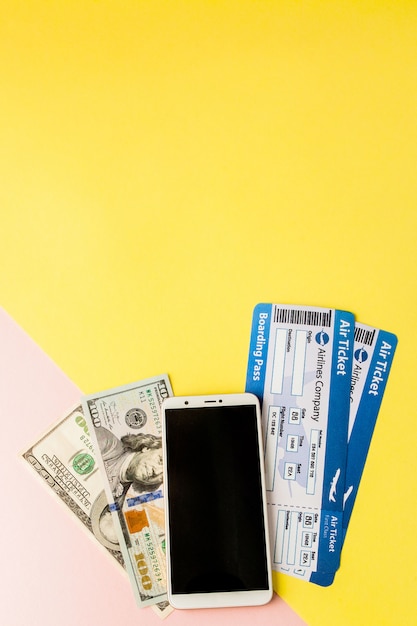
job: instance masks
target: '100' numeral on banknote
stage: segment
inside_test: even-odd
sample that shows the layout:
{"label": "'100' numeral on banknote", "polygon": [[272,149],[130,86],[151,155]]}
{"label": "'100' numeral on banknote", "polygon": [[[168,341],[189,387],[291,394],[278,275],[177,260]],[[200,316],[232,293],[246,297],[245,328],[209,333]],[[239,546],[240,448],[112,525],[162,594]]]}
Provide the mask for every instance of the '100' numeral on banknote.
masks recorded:
{"label": "'100' numeral on banknote", "polygon": [[165,529],[164,525],[162,445],[160,412],[162,401],[173,394],[168,377],[165,375],[87,396],[83,400],[84,413],[92,434],[98,462],[103,474],[106,494],[125,564],[139,606],[146,606],[166,600]]}

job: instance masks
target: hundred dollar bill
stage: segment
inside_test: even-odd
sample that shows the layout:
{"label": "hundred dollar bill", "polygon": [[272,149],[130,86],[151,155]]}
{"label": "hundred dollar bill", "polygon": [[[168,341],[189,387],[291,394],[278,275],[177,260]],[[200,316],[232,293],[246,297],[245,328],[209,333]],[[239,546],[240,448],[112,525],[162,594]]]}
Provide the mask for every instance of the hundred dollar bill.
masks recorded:
{"label": "hundred dollar bill", "polygon": [[36,443],[23,453],[23,457],[44,480],[63,502],[106,549],[123,568],[124,563],[105,494],[103,480],[95,456],[87,424],[83,414],[82,406],[78,406],[56,424]]}
{"label": "hundred dollar bill", "polygon": [[124,561],[138,605],[142,607],[166,601],[165,527],[164,520],[162,473],[162,450],[160,409],[163,400],[173,394],[168,376],[161,376],[87,396],[83,400],[83,408],[97,454],[97,459],[103,474],[106,494]]}
{"label": "hundred dollar bill", "polygon": [[[96,460],[94,448],[82,407],[78,406],[73,408],[34,444],[21,455],[44,481],[101,545],[114,559],[121,571],[126,571],[116,532],[104,489],[104,480]],[[160,617],[164,618],[174,610],[167,602],[162,602],[151,607]]]}

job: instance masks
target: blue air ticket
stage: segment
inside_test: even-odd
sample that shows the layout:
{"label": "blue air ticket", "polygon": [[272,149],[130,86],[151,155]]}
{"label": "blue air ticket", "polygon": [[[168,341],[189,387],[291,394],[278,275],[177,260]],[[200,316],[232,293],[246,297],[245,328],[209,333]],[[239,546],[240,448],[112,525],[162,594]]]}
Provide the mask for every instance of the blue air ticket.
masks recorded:
{"label": "blue air ticket", "polygon": [[343,535],[343,502],[346,464],[354,336],[354,317],[351,313],[334,309],[270,304],[258,304],[254,310],[245,390],[258,396],[262,405],[267,497],[270,520],[272,556],[274,570],[309,581],[316,576],[334,573],[339,566]]}
{"label": "blue air ticket", "polygon": [[[363,472],[377,418],[390,371],[397,343],[397,337],[391,333],[358,323],[356,322],[354,336],[354,356],[351,383],[350,398],[350,408],[348,438],[348,448],[345,480],[343,526],[343,538],[345,537]],[[313,574],[312,581],[323,586],[328,586],[333,582],[334,574],[319,574]]]}

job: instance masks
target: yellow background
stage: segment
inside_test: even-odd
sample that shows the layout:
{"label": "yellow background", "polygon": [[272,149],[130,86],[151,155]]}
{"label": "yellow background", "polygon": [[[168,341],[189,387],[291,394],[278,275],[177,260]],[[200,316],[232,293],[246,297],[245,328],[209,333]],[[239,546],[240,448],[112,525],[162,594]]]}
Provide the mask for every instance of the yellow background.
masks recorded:
{"label": "yellow background", "polygon": [[343,553],[342,566],[332,587],[324,589],[283,576],[275,576],[276,590],[312,626],[417,624],[415,604],[417,550],[415,528],[417,455],[415,418],[417,162],[417,4],[414,0],[382,1],[112,1],[0,1],[1,169],[0,293],[2,305],[86,393],[168,371],[176,394],[242,391],[244,386],[252,307],[259,301],[330,306],[352,310],[360,321],[397,333],[399,345]]}

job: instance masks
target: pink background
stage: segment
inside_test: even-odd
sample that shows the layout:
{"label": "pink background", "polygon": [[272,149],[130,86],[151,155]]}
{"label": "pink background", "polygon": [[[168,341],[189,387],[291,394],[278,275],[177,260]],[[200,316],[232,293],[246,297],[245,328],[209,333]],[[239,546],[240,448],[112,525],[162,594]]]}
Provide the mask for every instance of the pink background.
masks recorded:
{"label": "pink background", "polygon": [[[136,606],[128,579],[112,560],[58,499],[41,481],[21,456],[52,424],[65,414],[70,407],[79,401],[81,392],[37,345],[19,327],[4,311],[0,309],[0,414],[2,427],[1,448],[3,509],[2,514],[2,552],[1,611],[2,623],[8,626],[49,625],[69,626],[89,624],[109,625],[114,624],[151,626],[163,622],[151,609],[140,609]],[[301,626],[305,624],[283,600],[274,595],[273,602],[263,607],[190,611],[176,611],[164,620],[170,626],[195,624],[197,619],[200,626],[216,622],[220,624]]]}

